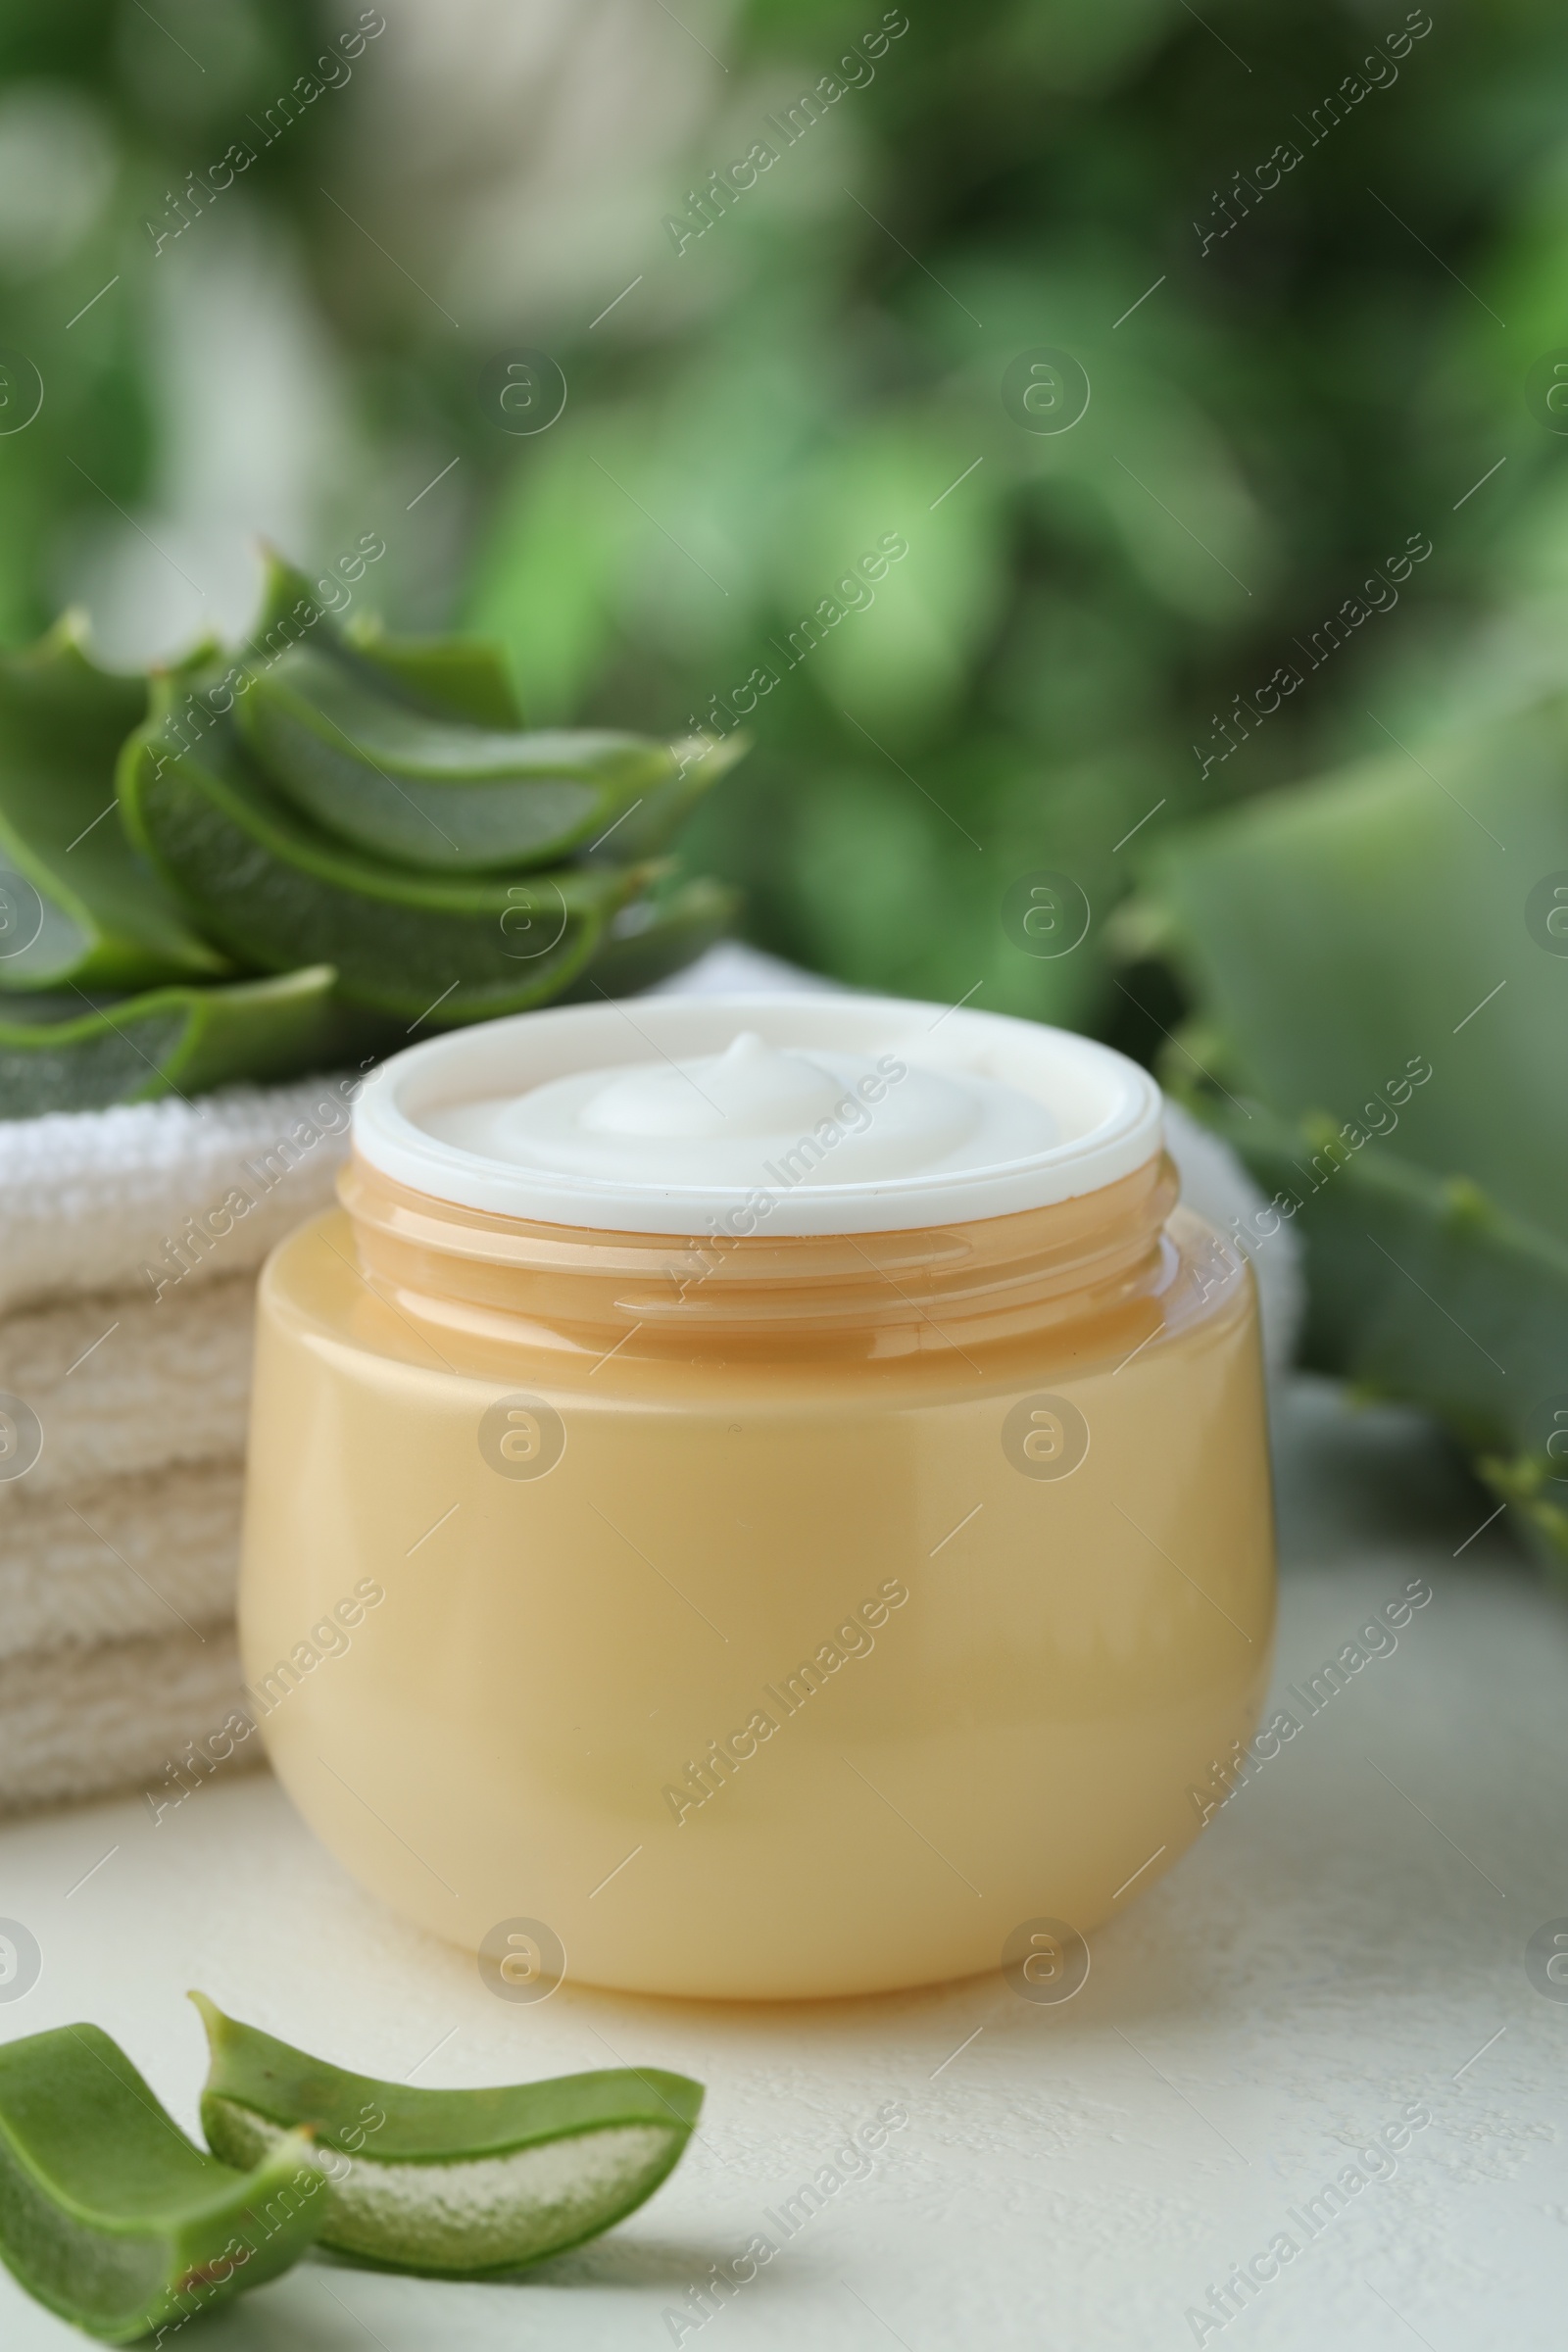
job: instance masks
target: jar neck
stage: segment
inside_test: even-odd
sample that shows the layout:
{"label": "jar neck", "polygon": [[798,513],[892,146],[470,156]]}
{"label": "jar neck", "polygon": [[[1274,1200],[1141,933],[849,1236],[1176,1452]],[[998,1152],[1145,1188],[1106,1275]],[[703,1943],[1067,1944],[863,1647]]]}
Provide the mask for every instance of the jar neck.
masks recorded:
{"label": "jar neck", "polygon": [[1170,1158],[1159,1154],[1125,1178],[1080,1198],[1012,1215],[940,1228],[802,1237],[669,1237],[538,1223],[452,1204],[400,1186],[356,1154],[337,1180],[365,1276],[405,1314],[448,1332],[587,1357],[691,1358],[779,1355],[860,1360],[975,1349],[1043,1330],[1122,1317],[1157,1289],[1163,1264],[1159,1239],[1179,1189]]}

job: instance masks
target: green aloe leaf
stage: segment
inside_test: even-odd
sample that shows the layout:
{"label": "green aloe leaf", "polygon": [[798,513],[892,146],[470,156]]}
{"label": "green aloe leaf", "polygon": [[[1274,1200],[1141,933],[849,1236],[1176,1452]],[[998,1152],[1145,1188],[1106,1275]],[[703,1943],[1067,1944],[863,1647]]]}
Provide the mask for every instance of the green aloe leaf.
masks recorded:
{"label": "green aloe leaf", "polygon": [[1552,1401],[1568,1398],[1568,960],[1549,923],[1555,881],[1568,882],[1568,705],[1550,701],[1482,732],[1380,759],[1240,808],[1179,837],[1152,859],[1158,927],[1198,999],[1200,1021],[1174,1048],[1166,1077],[1180,1087],[1204,1071],[1194,1106],[1231,1141],[1306,1240],[1310,1296],[1308,1361],[1433,1411],[1459,1439],[1535,1538],[1568,1563],[1568,1498],[1544,1453]]}
{"label": "green aloe leaf", "polygon": [[261,615],[230,661],[210,643],[146,686],[97,669],[69,618],[34,649],[0,662],[0,1117],[78,1109],[287,1075],[394,1047],[424,1020],[446,1027],[549,1002],[580,978],[593,993],[624,994],[677,969],[720,934],[735,901],[712,883],[646,894],[669,835],[744,747],[699,735],[669,746],[627,735],[526,734],[504,656],[477,639],[397,639],[366,617],[342,625],[303,573],[270,556]]}
{"label": "green aloe leaf", "polygon": [[223,2015],[204,1995],[192,1993],[207,2030],[212,2063],[201,2106],[209,2142],[231,2162],[253,2162],[300,2127],[311,2130],[324,2151],[330,2185],[321,2243],[375,2267],[448,2277],[480,2277],[520,2268],[603,2232],[646,2200],[678,2162],[699,2115],[704,2088],[688,2078],[655,2069],[587,2073],[535,2083],[446,2091],[412,2087],[347,2072]]}
{"label": "green aloe leaf", "polygon": [[175,1094],[192,1095],[237,1082],[270,1083],[330,1067],[401,1043],[401,1027],[338,1003],[332,966],[318,967],[210,989],[179,985],[110,1000],[75,992],[51,992],[0,1001],[0,1120],[95,1109]]}
{"label": "green aloe leaf", "polygon": [[177,902],[128,841],[116,808],[114,779],[119,747],[147,710],[146,683],[101,670],[85,652],[79,618],[69,613],[37,645],[0,658],[0,861],[14,877],[0,876],[0,990],[21,991],[75,984],[91,989],[138,989],[165,981],[219,976],[231,967],[188,923]]}
{"label": "green aloe leaf", "polygon": [[747,747],[747,739],[698,736],[667,745],[630,734],[599,730],[525,732],[505,657],[496,645],[468,638],[398,639],[368,618],[340,628],[305,576],[273,554],[270,559],[264,604],[232,700],[235,717],[263,773],[296,808],[336,837],[402,865],[454,872],[525,869],[614,843],[607,855],[621,861],[660,853],[694,806]]}
{"label": "green aloe leaf", "polygon": [[1166,1084],[1233,1146],[1272,1200],[1250,1245],[1266,1250],[1286,1222],[1303,1244],[1309,1301],[1300,1353],[1304,1365],[1350,1380],[1362,1394],[1396,1397],[1429,1411],[1462,1442],[1486,1482],[1515,1509],[1521,1531],[1557,1573],[1568,1575],[1568,1483],[1544,1450],[1553,1424],[1540,1412],[1544,1399],[1568,1399],[1568,1245],[1510,1214],[1464,1178],[1440,1179],[1375,1139],[1354,1150],[1330,1121],[1286,1122],[1255,1102],[1243,1105],[1185,1086],[1173,1063]]}
{"label": "green aloe leaf", "polygon": [[730,932],[741,900],[738,891],[706,877],[675,886],[664,898],[634,900],[612,917],[589,962],[563,994],[563,1002],[576,1002],[634,995],[681,969]]}
{"label": "green aloe leaf", "polygon": [[166,720],[179,707],[184,678],[155,684],[148,721],[127,741],[118,785],[128,830],[211,935],[249,964],[276,970],[331,961],[343,1001],[368,1009],[445,1026],[528,1007],[557,995],[587,961],[611,914],[648,881],[647,868],[563,868],[509,883],[498,877],[425,877],[346,849],[300,816],[261,776],[226,723],[216,721],[189,751],[171,752]]}
{"label": "green aloe leaf", "polygon": [[82,2024],[35,2034],[0,2047],[0,2254],[25,2291],[66,2319],[104,2340],[124,2344],[177,2326],[218,2303],[276,2276],[300,2257],[326,2216],[323,2177],[306,2133],[278,2134],[254,2168],[235,2169],[197,2148],[176,2126],[124,2053],[98,2027]]}
{"label": "green aloe leaf", "polygon": [[1385,756],[1262,799],[1178,836],[1149,866],[1180,964],[1228,1057],[1226,1083],[1290,1116],[1356,1117],[1416,1055],[1430,1060],[1434,1076],[1397,1108],[1398,1152],[1441,1176],[1464,1173],[1523,1217],[1568,1242],[1568,955],[1554,951],[1532,912],[1532,894],[1551,875],[1568,870],[1568,704],[1550,701],[1478,733]]}
{"label": "green aloe leaf", "polygon": [[668,769],[631,804],[589,848],[589,853],[621,859],[656,857],[663,853],[676,831],[704,796],[750,748],[751,739],[741,732],[721,740],[706,736],[689,737],[670,746]]}
{"label": "green aloe leaf", "polygon": [[389,680],[318,637],[256,671],[234,710],[263,773],[307,816],[355,847],[416,868],[477,873],[549,864],[625,828],[630,858],[659,847],[723,764],[712,754],[684,760],[680,749],[607,730],[524,734],[442,715],[388,690]]}
{"label": "green aloe leaf", "polygon": [[303,572],[264,542],[264,583],[260,611],[230,677],[239,694],[247,675],[261,674],[303,643],[324,647],[331,655],[369,672],[427,712],[462,719],[484,728],[516,729],[522,726],[522,714],[505,650],[490,640],[458,635],[435,638],[400,637],[387,632],[378,614],[362,614],[342,621]]}
{"label": "green aloe leaf", "polygon": [[426,870],[478,871],[545,864],[587,845],[673,775],[678,760],[671,750],[628,735],[561,731],[539,734],[482,728],[453,718],[430,715],[386,692],[379,681],[318,645],[298,647],[255,676],[235,708],[242,731],[261,768],[300,810],[337,836],[378,856]]}
{"label": "green aloe leaf", "polygon": [[374,667],[413,701],[485,728],[512,730],[522,727],[522,713],[504,651],[492,641],[459,636],[424,639],[399,637],[386,633],[377,619],[349,621],[343,635],[361,661]]}

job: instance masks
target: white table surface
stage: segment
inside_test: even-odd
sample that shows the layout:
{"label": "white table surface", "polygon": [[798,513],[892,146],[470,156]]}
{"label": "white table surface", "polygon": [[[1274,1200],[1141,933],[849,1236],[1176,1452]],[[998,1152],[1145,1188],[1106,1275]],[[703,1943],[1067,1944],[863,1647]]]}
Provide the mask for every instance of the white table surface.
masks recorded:
{"label": "white table surface", "polygon": [[[632,1999],[565,1988],[538,2007],[497,2002],[467,1959],[388,1918],[345,1879],[263,1775],[212,1784],[159,1827],[133,1799],[14,1824],[0,1833],[0,1912],[27,1923],[44,1953],[41,1980],[0,2013],[6,2037],[87,2017],[118,2036],[183,2123],[193,2129],[205,2053],[185,1987],[341,2062],[386,2077],[473,2084],[630,2061],[690,2071],[710,2085],[704,2125],[676,2175],[611,2237],[505,2285],[439,2285],[313,2261],[191,2330],[216,2352],[424,2352],[438,2346],[624,2352],[677,2340],[666,2314],[889,2099],[908,2110],[869,2177],[848,2183],[691,2342],[710,2351],[1060,2346],[1075,2352],[1162,2352],[1200,2340],[1188,2310],[1276,2234],[1406,2102],[1424,2102],[1432,2124],[1209,2342],[1266,2352],[1427,2345],[1431,2352],[1559,2352],[1568,2338],[1568,2006],[1534,1989],[1523,1961],[1530,1934],[1568,1910],[1568,1613],[1493,1527],[1452,1556],[1490,1509],[1419,1426],[1389,1410],[1351,1416],[1323,1386],[1299,1383],[1281,1417],[1284,1608],[1277,1687],[1312,1671],[1418,1574],[1436,1597],[1215,1819],[1192,1855],[1094,1938],[1091,1979],[1068,2005],[1035,2006],[995,1976],[884,1999],[745,2009]],[[80,2340],[0,2276],[0,2341],[19,2352]]]}

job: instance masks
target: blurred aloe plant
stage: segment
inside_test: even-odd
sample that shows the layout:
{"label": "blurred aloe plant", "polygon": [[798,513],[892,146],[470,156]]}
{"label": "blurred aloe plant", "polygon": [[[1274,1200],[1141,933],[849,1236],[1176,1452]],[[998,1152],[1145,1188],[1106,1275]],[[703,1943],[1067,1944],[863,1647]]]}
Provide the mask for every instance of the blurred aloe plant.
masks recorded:
{"label": "blurred aloe plant", "polygon": [[[1549,304],[1568,238],[1557,35],[1541,0],[1479,23],[1398,6],[1185,9],[1177,0],[1110,0],[1093,11],[1017,0],[978,22],[920,10],[871,63],[849,64],[882,12],[844,0],[754,0],[732,23],[725,100],[669,194],[673,220],[605,265],[604,290],[537,327],[572,382],[567,415],[534,441],[484,431],[466,392],[448,412],[499,494],[480,511],[464,613],[507,642],[533,708],[579,724],[652,708],[671,725],[745,715],[759,742],[743,780],[697,820],[704,860],[746,886],[753,937],[846,979],[1069,1021],[1150,1054],[1180,1007],[1163,971],[1123,972],[1105,920],[1131,882],[1128,843],[1380,744],[1367,705],[1400,732],[1414,711],[1463,712],[1568,674],[1555,613],[1568,539],[1564,447],[1527,403],[1529,368],[1562,334]],[[1082,948],[1055,958],[1022,947],[1003,912],[1011,884],[1037,867],[1070,874],[1094,910]],[[1049,346],[1085,369],[1093,398],[1066,430],[1008,397],[1009,368]],[[824,77],[847,86],[794,136],[778,102]],[[860,558],[893,530],[909,552],[869,594],[856,579]],[[1365,598],[1362,584],[1414,538],[1429,558]],[[1254,169],[1285,139],[1299,159],[1261,195]],[[1357,102],[1321,107],[1374,51]],[[760,133],[772,162],[728,170]]]}
{"label": "blurred aloe plant", "polygon": [[1198,1005],[1163,1056],[1162,1075],[1242,1155],[1272,1199],[1246,1241],[1264,1250],[1287,1221],[1304,1241],[1311,1298],[1304,1348],[1307,1363],[1424,1406],[1456,1435],[1518,1522],[1568,1576],[1568,703],[1554,699],[1486,727],[1352,767],[1198,826],[1149,860],[1151,900],[1124,928],[1143,948],[1172,955]]}
{"label": "blurred aloe plant", "polygon": [[727,927],[734,894],[707,881],[673,885],[663,853],[676,826],[742,747],[697,735],[669,745],[613,731],[527,733],[497,650],[471,640],[397,640],[365,623],[340,631],[302,577],[273,559],[265,607],[250,641],[230,655],[210,644],[148,684],[99,670],[70,617],[33,649],[0,662],[0,1116],[85,1107],[300,1072],[396,1045],[422,1026],[445,1027],[545,1003],[570,989],[615,995],[676,969]]}
{"label": "blurred aloe plant", "polygon": [[[1149,1053],[1175,1004],[1117,973],[1104,919],[1128,885],[1126,841],[1366,748],[1369,701],[1397,728],[1414,708],[1454,710],[1564,675],[1565,444],[1527,404],[1529,370],[1555,343],[1568,230],[1559,27],[1544,0],[1471,19],[1290,0],[1264,16],[1235,0],[1194,13],[1179,0],[1005,0],[982,19],[832,0],[746,0],[708,34],[724,70],[666,16],[662,34],[710,91],[641,219],[613,206],[572,221],[571,265],[507,317],[485,257],[542,241],[532,214],[504,221],[504,81],[529,72],[431,9],[418,37],[441,67],[433,100],[398,24],[358,48],[348,87],[273,113],[341,40],[326,10],[243,0],[76,0],[50,15],[0,0],[0,180],[64,91],[105,157],[97,208],[60,198],[28,255],[0,235],[0,342],[36,357],[50,390],[38,422],[0,447],[0,614],[14,639],[41,619],[68,553],[145,497],[180,441],[154,298],[243,213],[299,252],[354,411],[353,519],[397,517],[386,573],[399,609],[463,620],[504,643],[537,725],[750,723],[758,756],[695,822],[702,862],[746,888],[753,936],[842,977],[1073,1021]],[[1056,958],[1022,950],[1000,912],[1012,881],[1038,866],[1068,871],[1095,913],[1081,949]],[[559,422],[519,440],[487,394],[500,345],[548,343],[571,389]],[[1094,397],[1072,429],[1047,433],[1003,389],[1020,354],[1059,345],[1086,368]],[[1435,555],[1323,663],[1296,653],[1410,533],[1428,531]],[[1259,727],[1234,713],[1289,662],[1304,679]],[[198,185],[206,161],[249,140],[257,157],[213,202]],[[855,585],[859,560],[892,530],[910,551],[883,580]],[[639,110],[583,30],[593,87]],[[1261,163],[1288,140],[1300,159],[1260,193]],[[176,197],[189,225],[157,243]]]}

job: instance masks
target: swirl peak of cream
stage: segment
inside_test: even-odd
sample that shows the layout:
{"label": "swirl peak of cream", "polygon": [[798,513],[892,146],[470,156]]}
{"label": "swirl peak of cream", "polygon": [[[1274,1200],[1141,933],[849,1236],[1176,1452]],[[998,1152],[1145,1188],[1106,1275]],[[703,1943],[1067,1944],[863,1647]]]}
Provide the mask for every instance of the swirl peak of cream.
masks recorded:
{"label": "swirl peak of cream", "polygon": [[776,1136],[782,1127],[827,1117],[844,1090],[823,1064],[794,1051],[770,1049],[755,1030],[742,1030],[723,1054],[705,1057],[700,1065],[662,1061],[633,1065],[588,1098],[580,1113],[581,1126],[599,1133],[640,1137]]}
{"label": "swirl peak of cream", "polygon": [[877,1182],[987,1168],[1048,1151],[1058,1139],[1059,1125],[1046,1106],[1013,1086],[971,1070],[920,1067],[893,1053],[877,1055],[773,1047],[746,1028],[722,1052],[681,1060],[664,1058],[571,1073],[517,1095],[448,1105],[426,1122],[441,1139],[493,1161],[541,1172],[612,1180],[638,1178],[667,1185],[736,1187]]}
{"label": "swirl peak of cream", "polygon": [[1098,1042],[1022,1018],[866,994],[796,989],[768,993],[665,995],[562,1005],[464,1027],[410,1048],[368,1075],[355,1104],[356,1154],[408,1189],[489,1213],[603,1232],[780,1237],[927,1229],[1039,1208],[1108,1185],[1144,1166],[1161,1150],[1160,1095],[1149,1074]]}

